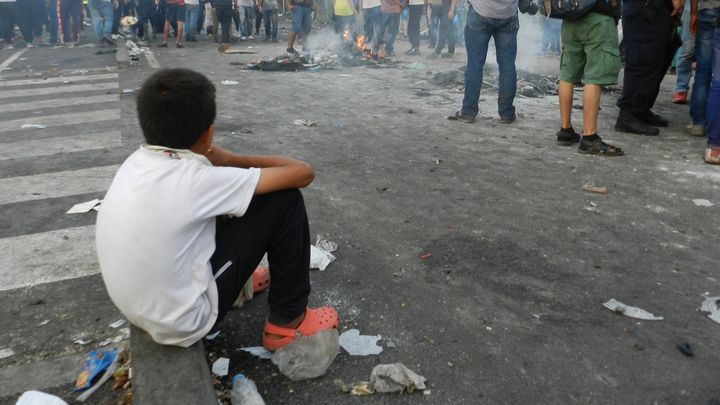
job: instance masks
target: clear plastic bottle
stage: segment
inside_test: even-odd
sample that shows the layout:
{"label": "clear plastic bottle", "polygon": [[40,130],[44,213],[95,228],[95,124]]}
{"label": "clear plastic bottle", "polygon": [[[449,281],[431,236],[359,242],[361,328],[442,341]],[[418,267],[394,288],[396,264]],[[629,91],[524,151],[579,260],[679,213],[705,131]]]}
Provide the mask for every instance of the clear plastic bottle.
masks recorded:
{"label": "clear plastic bottle", "polygon": [[255,383],[240,373],[237,373],[232,380],[233,388],[231,394],[231,399],[232,405],[265,405],[265,402],[257,390]]}

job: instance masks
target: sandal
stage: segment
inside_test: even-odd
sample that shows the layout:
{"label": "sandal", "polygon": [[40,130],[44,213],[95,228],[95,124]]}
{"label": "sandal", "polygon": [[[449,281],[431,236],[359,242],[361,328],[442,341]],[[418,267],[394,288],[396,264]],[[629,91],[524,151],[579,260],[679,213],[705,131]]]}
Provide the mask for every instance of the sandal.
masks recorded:
{"label": "sandal", "polygon": [[578,149],[579,153],[592,155],[607,156],[620,156],[625,155],[621,148],[605,143],[599,136],[593,141],[587,141],[584,136],[581,141]]}
{"label": "sandal", "polygon": [[[321,331],[329,329],[337,329],[339,324],[339,318],[336,310],[331,307],[327,306],[314,309],[308,307],[305,313],[305,317],[298,327],[295,329],[277,326],[269,322],[265,323],[263,338],[263,346],[269,351],[273,352],[293,342],[296,337],[313,335]],[[279,339],[269,338],[269,334],[284,336]]]}
{"label": "sandal", "polygon": [[270,283],[270,274],[268,268],[262,266],[258,266],[252,274],[251,278],[253,286],[253,293],[256,294],[263,291],[269,287]]}

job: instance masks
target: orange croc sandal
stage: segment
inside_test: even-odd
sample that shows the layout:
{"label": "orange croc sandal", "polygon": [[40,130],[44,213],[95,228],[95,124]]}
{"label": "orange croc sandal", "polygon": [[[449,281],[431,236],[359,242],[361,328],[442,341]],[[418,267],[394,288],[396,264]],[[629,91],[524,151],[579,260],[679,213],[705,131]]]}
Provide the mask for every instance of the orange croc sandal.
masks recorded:
{"label": "orange croc sandal", "polygon": [[[296,329],[281,327],[268,322],[265,325],[263,339],[263,346],[269,351],[275,351],[293,342],[296,337],[313,335],[323,330],[330,329],[337,329],[339,324],[339,319],[337,311],[331,307],[327,306],[314,309],[307,307],[304,319]],[[279,335],[284,337],[277,339],[269,338],[267,334]]]}
{"label": "orange croc sandal", "polygon": [[263,291],[269,287],[270,283],[270,274],[268,268],[262,266],[258,266],[254,271],[251,276],[252,281],[253,285],[253,293],[256,294]]}

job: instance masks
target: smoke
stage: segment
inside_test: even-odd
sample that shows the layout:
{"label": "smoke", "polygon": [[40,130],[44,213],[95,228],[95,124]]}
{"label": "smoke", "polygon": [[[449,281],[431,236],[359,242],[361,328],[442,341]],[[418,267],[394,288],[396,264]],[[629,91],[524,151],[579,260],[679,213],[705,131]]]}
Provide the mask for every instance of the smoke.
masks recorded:
{"label": "smoke", "polygon": [[[523,14],[519,14],[519,22],[520,26],[517,39],[517,48],[516,66],[520,69],[532,72],[547,74],[559,68],[559,62],[554,58],[548,59],[545,55],[547,44],[543,43],[544,34],[544,29],[559,32],[561,21],[556,19],[548,19],[540,14],[533,16]],[[489,64],[496,64],[496,58],[494,42],[492,40],[489,47],[487,62]]]}

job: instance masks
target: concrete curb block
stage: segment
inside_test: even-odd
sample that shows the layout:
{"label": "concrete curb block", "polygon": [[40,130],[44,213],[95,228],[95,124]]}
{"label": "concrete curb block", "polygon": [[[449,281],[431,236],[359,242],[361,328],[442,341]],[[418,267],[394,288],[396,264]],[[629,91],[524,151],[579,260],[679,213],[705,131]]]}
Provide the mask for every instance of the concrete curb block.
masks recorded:
{"label": "concrete curb block", "polygon": [[134,404],[172,405],[181,404],[218,404],[217,399],[212,385],[210,371],[206,360],[203,346],[201,340],[188,348],[160,345],[154,342],[146,332],[132,325],[130,338],[132,369],[132,391]]}

